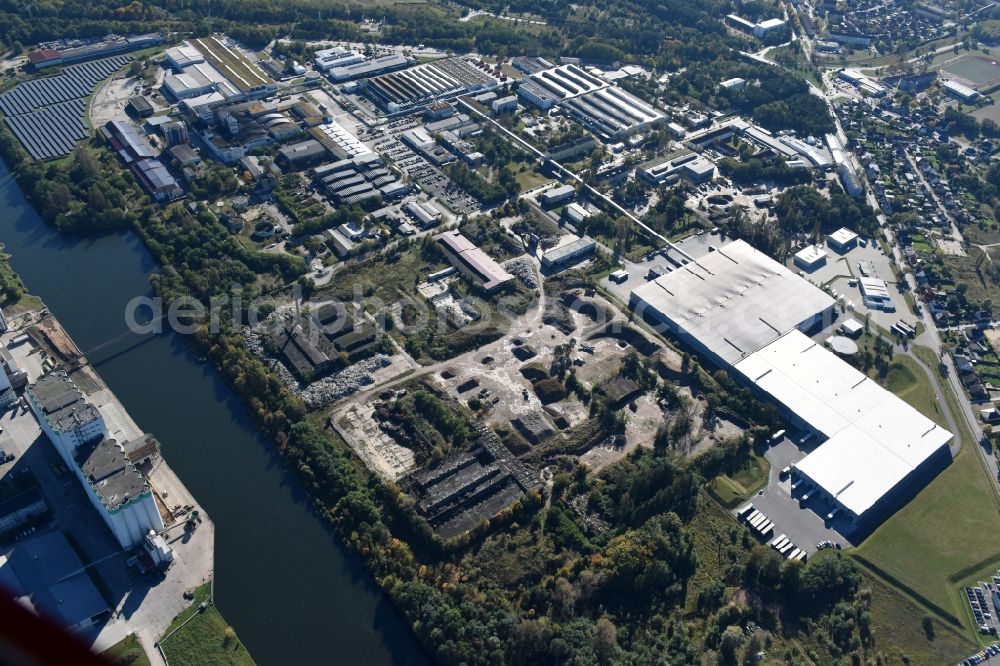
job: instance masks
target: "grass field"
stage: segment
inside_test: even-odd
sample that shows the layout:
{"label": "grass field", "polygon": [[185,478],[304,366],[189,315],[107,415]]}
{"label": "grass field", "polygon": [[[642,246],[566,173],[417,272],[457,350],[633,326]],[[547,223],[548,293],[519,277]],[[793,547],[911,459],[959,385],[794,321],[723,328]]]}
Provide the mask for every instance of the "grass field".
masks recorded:
{"label": "grass field", "polygon": [[942,664],[952,662],[973,652],[976,645],[962,632],[938,619],[933,618],[933,639],[928,638],[921,624],[926,611],[918,605],[892,588],[876,576],[864,571],[861,586],[871,591],[870,617],[875,631],[876,648],[892,660],[885,663]]}
{"label": "grass field", "polygon": [[942,71],[969,82],[974,87],[979,88],[1000,78],[1000,63],[991,57],[979,54],[970,54],[940,67]]}
{"label": "grass field", "polygon": [[[960,431],[956,435],[964,444],[953,462],[911,501],[880,526],[855,552],[862,565],[915,600],[940,620],[969,637],[975,635],[971,615],[961,594],[961,586],[995,570],[1000,564],[1000,542],[984,535],[995,535],[1000,528],[1000,506],[991,481],[985,473],[970,435],[959,418]],[[948,384],[942,381],[943,395],[935,401],[932,387],[922,367],[908,357],[898,356],[886,384],[909,403],[936,421],[941,421],[943,404],[954,414],[959,405]],[[937,362],[935,354],[927,348],[917,347],[913,351],[923,363],[936,372]],[[906,615],[886,609],[891,618],[883,623],[888,627],[904,622]],[[940,663],[935,658],[927,663]]]}
{"label": "grass field", "polygon": [[254,666],[254,662],[246,649],[214,605],[209,604],[203,611],[200,607],[201,603],[209,601],[211,583],[207,583],[195,590],[195,599],[191,606],[177,617],[164,635],[169,637],[161,641],[160,647],[171,666]]}
{"label": "grass field", "polygon": [[948,427],[948,423],[935,391],[922,367],[912,358],[902,355],[897,355],[891,363],[885,380],[887,389],[895,394],[939,425],[943,427]]}
{"label": "grass field", "polygon": [[987,479],[976,457],[978,453],[968,444],[961,449],[951,465],[927,486],[916,498],[886,521],[855,551],[862,561],[952,624],[970,624],[957,587],[962,581],[1000,567],[1000,543],[993,536],[1000,532],[1000,513]]}
{"label": "grass field", "polygon": [[987,119],[991,119],[995,122],[1000,122],[1000,97],[1000,91],[995,91],[987,96],[993,100],[993,103],[971,111],[969,114],[980,121]]}
{"label": "grass field", "polygon": [[150,666],[151,662],[135,634],[131,634],[101,654],[113,664],[123,666]]}
{"label": "grass field", "polygon": [[515,177],[518,183],[521,187],[522,191],[528,191],[540,186],[545,183],[550,181],[551,179],[539,173],[534,168],[522,170],[517,171]]}
{"label": "grass field", "polygon": [[709,493],[726,508],[733,509],[751,496],[767,482],[770,468],[769,463],[762,457],[755,455],[748,460],[746,464],[731,477],[724,475],[716,477],[709,486]]}

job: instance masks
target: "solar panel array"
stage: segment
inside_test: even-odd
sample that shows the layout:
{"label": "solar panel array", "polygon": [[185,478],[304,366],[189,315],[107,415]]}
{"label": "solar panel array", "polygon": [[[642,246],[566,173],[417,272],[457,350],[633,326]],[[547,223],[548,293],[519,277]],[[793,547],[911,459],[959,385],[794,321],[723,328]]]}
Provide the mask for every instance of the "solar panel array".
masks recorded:
{"label": "solar panel array", "polygon": [[32,157],[42,160],[69,154],[78,142],[88,136],[88,129],[85,123],[85,109],[84,100],[98,83],[128,63],[132,56],[121,55],[66,67],[59,75],[24,82],[0,96],[0,110],[6,117],[7,124]]}

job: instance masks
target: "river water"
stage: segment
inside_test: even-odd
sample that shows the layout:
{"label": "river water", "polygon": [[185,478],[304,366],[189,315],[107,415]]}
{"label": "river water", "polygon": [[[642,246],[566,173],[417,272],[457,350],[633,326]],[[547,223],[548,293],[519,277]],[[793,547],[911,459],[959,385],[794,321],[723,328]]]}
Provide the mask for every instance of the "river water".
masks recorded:
{"label": "river water", "polygon": [[[130,336],[87,356],[141,428],[158,437],[167,461],[215,522],[215,597],[219,608],[261,666],[285,664],[422,664],[427,662],[409,628],[365,572],[361,564],[313,514],[300,488],[266,440],[257,433],[251,416],[210,365],[199,363],[177,334]],[[84,240],[66,239],[39,219],[0,160],[0,238],[29,291],[41,297],[83,351],[91,349],[125,332],[125,305],[132,297],[150,294],[149,276],[157,267],[135,234],[120,233]]]}

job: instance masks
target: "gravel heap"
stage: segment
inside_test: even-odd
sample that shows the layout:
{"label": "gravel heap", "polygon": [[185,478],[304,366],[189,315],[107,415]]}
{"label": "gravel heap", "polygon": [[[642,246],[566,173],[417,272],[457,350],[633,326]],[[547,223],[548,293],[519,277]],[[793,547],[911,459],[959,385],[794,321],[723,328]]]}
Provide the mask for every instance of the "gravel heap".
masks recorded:
{"label": "gravel heap", "polygon": [[378,355],[362,360],[338,372],[310,384],[298,392],[308,409],[317,409],[355,393],[364,387],[374,383],[374,372],[391,364],[391,358],[383,354]]}
{"label": "gravel heap", "polygon": [[502,265],[503,268],[522,282],[527,288],[534,289],[538,287],[537,276],[533,265],[530,259],[526,256],[521,256],[509,260]]}

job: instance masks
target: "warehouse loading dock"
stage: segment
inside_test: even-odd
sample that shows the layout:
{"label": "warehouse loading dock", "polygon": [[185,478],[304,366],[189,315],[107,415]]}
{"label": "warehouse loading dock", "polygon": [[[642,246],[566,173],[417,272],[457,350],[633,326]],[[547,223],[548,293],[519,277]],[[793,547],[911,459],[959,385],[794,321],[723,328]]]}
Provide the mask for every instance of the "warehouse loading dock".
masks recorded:
{"label": "warehouse loading dock", "polygon": [[799,331],[793,330],[733,366],[734,371],[759,394],[777,403],[793,422],[825,440],[804,458],[793,465],[793,479],[803,478],[833,507],[841,509],[856,527],[866,528],[877,524],[950,462],[952,434]]}
{"label": "warehouse loading dock", "polygon": [[663,333],[669,331],[765,398],[777,404],[793,426],[803,431],[797,445],[817,447],[791,467],[802,504],[823,505],[823,515],[843,515],[846,530],[859,534],[879,523],[950,463],[953,435],[801,332],[817,322],[831,323],[834,313],[834,301],[829,295],[742,241],[735,241],[631,291],[630,305]]}

